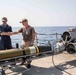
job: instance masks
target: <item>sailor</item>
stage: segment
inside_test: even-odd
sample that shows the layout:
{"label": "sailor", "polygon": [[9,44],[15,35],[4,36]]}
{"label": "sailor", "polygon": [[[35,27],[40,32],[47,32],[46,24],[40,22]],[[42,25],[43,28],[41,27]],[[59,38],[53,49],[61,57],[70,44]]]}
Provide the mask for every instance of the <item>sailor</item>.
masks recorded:
{"label": "sailor", "polygon": [[7,20],[8,21],[6,17],[3,17],[2,20],[2,25],[0,25],[0,50],[12,49],[12,47],[10,35],[11,35],[10,32],[12,32],[12,27],[11,26],[7,24]]}
{"label": "sailor", "polygon": [[[25,18],[23,19],[21,19],[23,20],[19,22],[22,23],[23,27],[19,30],[15,32],[12,32],[12,36],[14,34],[22,33],[23,38],[21,46],[22,48],[32,46],[34,45],[35,33],[35,31],[33,27],[32,27],[28,24],[28,20]],[[32,66],[30,65],[31,61],[28,61],[28,65],[27,68],[30,68]]]}

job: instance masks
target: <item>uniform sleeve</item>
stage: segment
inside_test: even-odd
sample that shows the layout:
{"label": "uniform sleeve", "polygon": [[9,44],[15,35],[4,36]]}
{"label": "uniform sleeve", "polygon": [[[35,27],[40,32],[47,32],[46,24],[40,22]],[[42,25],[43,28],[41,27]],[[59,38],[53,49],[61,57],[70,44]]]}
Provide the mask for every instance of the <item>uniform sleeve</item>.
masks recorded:
{"label": "uniform sleeve", "polygon": [[0,27],[0,33],[4,31],[3,30],[1,26]]}
{"label": "uniform sleeve", "polygon": [[22,28],[17,31],[21,33],[22,32]]}
{"label": "uniform sleeve", "polygon": [[12,27],[10,27],[10,32],[12,32]]}
{"label": "uniform sleeve", "polygon": [[35,37],[35,30],[32,26],[32,32],[31,30],[32,34],[31,45],[35,44],[34,43]]}
{"label": "uniform sleeve", "polygon": [[32,26],[32,34],[35,34],[35,30]]}

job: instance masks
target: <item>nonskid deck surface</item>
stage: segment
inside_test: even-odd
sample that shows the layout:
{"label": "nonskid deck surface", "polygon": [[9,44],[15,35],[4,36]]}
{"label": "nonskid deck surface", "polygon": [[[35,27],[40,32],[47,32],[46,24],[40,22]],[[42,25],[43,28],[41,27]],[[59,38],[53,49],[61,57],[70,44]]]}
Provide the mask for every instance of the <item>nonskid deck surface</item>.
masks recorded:
{"label": "nonskid deck surface", "polygon": [[[42,59],[33,60],[31,64],[32,65],[31,68],[26,70],[26,68],[23,64],[23,66],[13,67],[13,69],[7,69],[6,71],[6,75],[69,75],[65,73],[64,72],[59,70],[55,68],[53,64],[51,58],[52,60],[52,56],[48,56],[50,57],[40,58]],[[66,71],[72,74],[72,75],[76,75],[76,56],[74,55],[70,55],[70,54],[63,52],[65,53],[59,54],[54,56],[54,61],[56,65],[60,68],[61,68]]]}

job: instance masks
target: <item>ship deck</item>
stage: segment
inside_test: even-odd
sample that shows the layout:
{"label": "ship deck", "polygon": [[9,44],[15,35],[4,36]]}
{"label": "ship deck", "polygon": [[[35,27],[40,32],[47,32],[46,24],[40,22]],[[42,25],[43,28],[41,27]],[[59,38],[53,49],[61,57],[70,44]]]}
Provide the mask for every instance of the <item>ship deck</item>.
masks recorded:
{"label": "ship deck", "polygon": [[[6,72],[7,75],[70,75],[64,72],[65,70],[66,71],[70,73],[72,75],[76,75],[76,55],[74,54],[72,55],[65,52],[61,54],[59,54],[54,56],[54,61],[56,66],[64,70],[64,71],[62,71],[58,69],[53,65],[52,60],[52,56],[47,57],[39,59],[33,60],[31,64],[32,65],[30,69],[30,70],[27,71],[24,65],[19,67],[20,66],[16,67],[12,68],[14,69],[7,69]],[[23,70],[23,74],[22,72]]]}

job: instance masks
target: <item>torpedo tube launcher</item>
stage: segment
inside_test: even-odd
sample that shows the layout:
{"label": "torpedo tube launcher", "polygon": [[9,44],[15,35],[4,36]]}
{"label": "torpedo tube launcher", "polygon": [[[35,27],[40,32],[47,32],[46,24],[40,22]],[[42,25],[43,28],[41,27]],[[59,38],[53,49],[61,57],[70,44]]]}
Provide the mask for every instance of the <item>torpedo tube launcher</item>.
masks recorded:
{"label": "torpedo tube launcher", "polygon": [[66,45],[65,48],[67,52],[71,54],[76,53],[76,28],[69,28],[67,31],[63,32],[62,37],[63,40],[66,41]]}
{"label": "torpedo tube launcher", "polygon": [[67,52],[71,54],[72,54],[76,53],[76,43],[68,43],[66,47]]}
{"label": "torpedo tube launcher", "polygon": [[66,39],[67,42],[74,41],[72,40],[76,39],[76,28],[69,28],[67,31],[63,32],[62,37],[62,38],[65,42]]}

